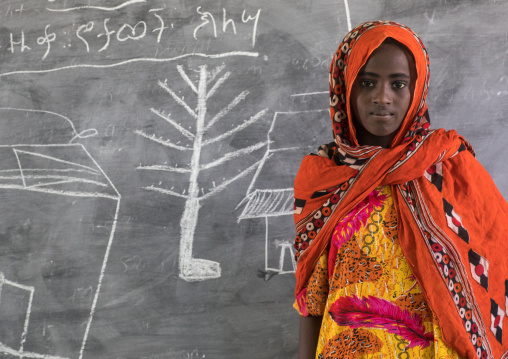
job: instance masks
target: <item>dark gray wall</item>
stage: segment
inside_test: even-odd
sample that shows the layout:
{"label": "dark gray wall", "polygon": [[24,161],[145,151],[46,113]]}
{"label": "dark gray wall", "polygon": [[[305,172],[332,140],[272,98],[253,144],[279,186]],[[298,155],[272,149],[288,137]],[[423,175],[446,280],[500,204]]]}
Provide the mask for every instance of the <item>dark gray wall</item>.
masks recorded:
{"label": "dark gray wall", "polygon": [[7,1],[0,3],[0,357],[10,358],[46,356],[53,358],[296,358],[298,316],[291,306],[293,302],[291,188],[301,157],[331,137],[327,107],[327,71],[332,54],[349,26],[373,19],[388,19],[408,24],[423,38],[431,57],[431,86],[428,102],[434,127],[455,128],[469,140],[504,195],[508,194],[507,166],[504,146],[508,132],[508,25],[508,1],[442,1],[368,0],[348,1],[283,0],[279,1],[53,1]]}

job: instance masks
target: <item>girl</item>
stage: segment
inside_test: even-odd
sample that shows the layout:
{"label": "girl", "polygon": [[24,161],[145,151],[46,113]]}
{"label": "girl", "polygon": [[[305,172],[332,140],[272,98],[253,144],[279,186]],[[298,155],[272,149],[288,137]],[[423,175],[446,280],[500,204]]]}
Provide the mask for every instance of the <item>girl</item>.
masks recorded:
{"label": "girl", "polygon": [[426,99],[429,77],[428,55],[422,42],[408,27],[397,23],[376,21],[359,25],[346,36],[334,56],[330,71],[330,109],[335,142],[320,148],[318,155],[305,156],[295,182],[295,205],[297,278],[295,308],[301,313],[299,359],[322,358],[508,358],[508,333],[502,333],[508,299],[508,244],[505,238],[508,228],[508,205],[484,169],[475,159],[470,144],[454,131],[430,130]]}

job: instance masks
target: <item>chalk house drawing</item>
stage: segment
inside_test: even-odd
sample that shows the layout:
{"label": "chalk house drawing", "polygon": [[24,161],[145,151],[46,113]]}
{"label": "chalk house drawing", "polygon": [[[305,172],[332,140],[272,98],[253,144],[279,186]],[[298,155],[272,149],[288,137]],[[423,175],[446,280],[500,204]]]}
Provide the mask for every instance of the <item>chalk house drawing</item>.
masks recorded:
{"label": "chalk house drawing", "polygon": [[[8,358],[39,358],[58,359],[83,357],[98,299],[115,231],[120,203],[120,195],[110,180],[82,144],[71,142],[97,134],[95,128],[78,132],[70,119],[54,112],[19,108],[0,108],[0,124],[13,132],[0,134],[3,145],[0,146],[0,205],[2,213],[0,220],[0,356]],[[9,125],[9,121],[14,121],[16,125]]]}
{"label": "chalk house drawing", "polygon": [[[265,237],[265,269],[259,271],[258,276],[267,281],[277,274],[295,273],[296,269],[293,246],[294,236],[294,229],[292,217],[293,211],[293,182],[302,158],[310,152],[315,152],[316,144],[324,140],[325,136],[319,132],[320,126],[311,126],[311,124],[327,118],[329,110],[319,110],[280,112],[275,113],[267,138],[267,149],[256,171],[248,188],[245,198],[237,205],[237,209],[243,207],[237,220],[260,218],[264,219]],[[272,187],[274,184],[280,188]],[[297,129],[292,131],[287,129]]]}
{"label": "chalk house drawing", "polygon": [[[239,124],[233,123],[232,129],[215,136],[209,135],[210,129],[220,121],[227,121],[226,115],[246,98],[250,92],[244,90],[239,93],[223,108],[213,115],[209,114],[207,110],[207,102],[215,101],[214,96],[220,87],[224,85],[231,75],[229,71],[224,72],[225,65],[218,66],[211,70],[205,65],[199,66],[197,84],[192,81],[181,65],[177,65],[177,70],[179,74],[195,95],[197,105],[194,109],[165,82],[159,81],[158,86],[168,94],[172,100],[185,109],[194,125],[190,131],[162,111],[152,108],[151,112],[176,131],[176,137],[172,140],[168,140],[138,129],[135,133],[161,145],[182,152],[191,151],[191,160],[187,167],[180,167],[164,165],[140,165],[137,170],[162,171],[187,174],[189,177],[187,189],[182,193],[152,185],[143,188],[145,189],[186,199],[180,223],[179,274],[181,279],[191,282],[217,278],[221,276],[221,270],[220,263],[208,259],[194,258],[193,253],[193,245],[201,203],[224,190],[232,183],[244,177],[258,167],[258,161],[206,192],[199,188],[198,179],[203,172],[245,155],[249,154],[266,146],[267,142],[263,141],[247,147],[221,155],[218,159],[207,163],[203,163],[201,156],[208,146],[226,140],[235,134],[260,120],[266,113],[268,109],[263,109]],[[186,141],[186,145],[179,144],[181,140]]]}

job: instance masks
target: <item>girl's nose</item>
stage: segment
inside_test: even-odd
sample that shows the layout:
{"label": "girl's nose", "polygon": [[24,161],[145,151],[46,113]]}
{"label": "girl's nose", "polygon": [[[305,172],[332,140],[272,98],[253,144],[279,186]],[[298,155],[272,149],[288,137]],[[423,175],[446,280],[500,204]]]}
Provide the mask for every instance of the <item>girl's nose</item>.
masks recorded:
{"label": "girl's nose", "polygon": [[373,96],[373,103],[380,105],[386,105],[391,103],[392,99],[390,95],[390,84],[385,84],[387,85],[380,85],[374,93]]}

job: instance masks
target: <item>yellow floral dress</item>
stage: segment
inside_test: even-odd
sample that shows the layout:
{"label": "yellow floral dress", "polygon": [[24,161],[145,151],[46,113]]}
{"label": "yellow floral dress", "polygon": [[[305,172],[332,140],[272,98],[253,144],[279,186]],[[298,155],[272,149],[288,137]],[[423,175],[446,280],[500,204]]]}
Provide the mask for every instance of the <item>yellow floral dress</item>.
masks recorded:
{"label": "yellow floral dress", "polygon": [[398,241],[397,228],[397,219],[389,185],[374,191],[336,226],[330,246],[320,258],[309,280],[307,287],[303,289],[294,305],[301,315],[323,316],[322,325],[316,355],[316,359],[347,358],[375,358],[384,359],[437,358],[442,359],[459,358],[456,352],[443,342],[440,328],[434,315],[427,305],[418,283],[405,259]]}

